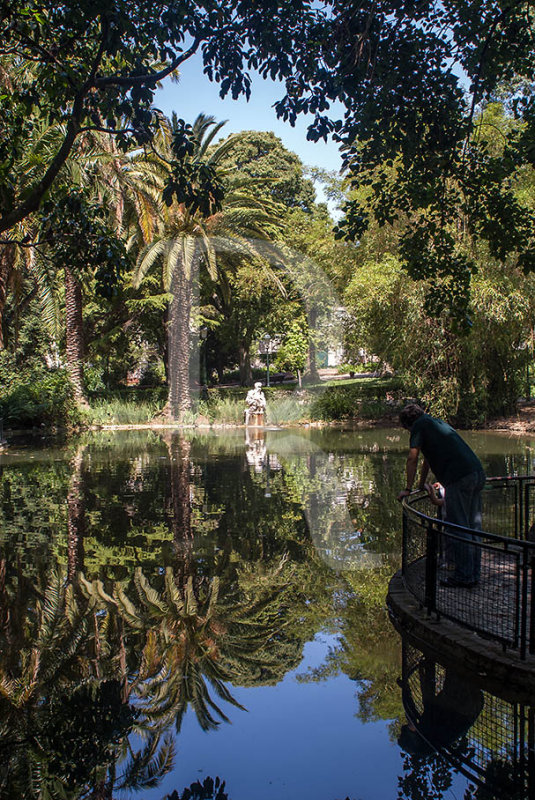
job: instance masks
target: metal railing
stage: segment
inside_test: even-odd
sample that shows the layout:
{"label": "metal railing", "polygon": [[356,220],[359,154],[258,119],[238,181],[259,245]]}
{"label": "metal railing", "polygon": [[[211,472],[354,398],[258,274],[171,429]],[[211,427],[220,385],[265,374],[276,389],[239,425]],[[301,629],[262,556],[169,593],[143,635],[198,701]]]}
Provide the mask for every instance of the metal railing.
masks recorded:
{"label": "metal railing", "polygon": [[[450,666],[445,667],[404,640],[402,644],[402,699],[408,722],[417,735],[405,732],[408,726],[402,727],[399,744],[407,754],[421,756],[438,750],[455,769],[484,790],[482,796],[512,800],[524,800],[535,796],[535,761],[532,756],[535,709],[531,706],[503,698],[480,688],[472,676]],[[481,796],[477,792],[469,797]]]}
{"label": "metal railing", "polygon": [[[489,478],[482,493],[483,531],[473,538],[474,531],[440,520],[425,491],[412,495],[403,501],[403,527],[402,572],[406,588],[430,614],[446,618],[501,644],[503,648],[516,651],[522,659],[535,652],[535,594],[532,590],[535,562],[535,476]],[[477,586],[470,588],[443,586],[441,580],[448,576],[448,561],[452,551],[461,552],[475,547],[481,563],[481,575]]]}

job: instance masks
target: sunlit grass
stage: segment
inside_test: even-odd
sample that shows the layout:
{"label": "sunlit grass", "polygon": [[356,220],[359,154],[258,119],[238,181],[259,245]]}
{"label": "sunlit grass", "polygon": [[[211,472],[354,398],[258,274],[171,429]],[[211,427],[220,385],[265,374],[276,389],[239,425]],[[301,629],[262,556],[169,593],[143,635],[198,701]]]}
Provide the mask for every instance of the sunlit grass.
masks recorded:
{"label": "sunlit grass", "polygon": [[[351,380],[323,382],[314,386],[308,385],[301,390],[292,391],[287,388],[271,387],[265,389],[267,404],[265,424],[274,425],[306,423],[312,420],[337,420],[357,416],[364,419],[378,418],[391,409],[385,404],[387,390],[392,392],[398,385],[391,379],[386,381],[375,378],[359,378]],[[82,410],[83,424],[91,426],[108,425],[140,425],[152,422],[160,415],[165,403],[165,398],[140,399],[111,398],[92,399],[89,409]],[[212,425],[240,426],[244,424],[245,400],[247,389],[242,387],[209,388],[208,398],[203,400],[193,397],[193,408],[181,422],[187,427],[199,424],[199,416]]]}
{"label": "sunlit grass", "polygon": [[112,425],[141,424],[151,422],[162,407],[155,401],[133,401],[116,399],[93,401],[88,409],[82,410],[84,424],[93,425]]}
{"label": "sunlit grass", "polygon": [[271,399],[267,402],[266,415],[266,420],[267,424],[280,424],[294,422],[305,421],[310,419],[310,401],[296,394]]}
{"label": "sunlit grass", "polygon": [[228,424],[239,425],[244,423],[244,414],[245,404],[243,399],[238,399],[231,396],[218,396],[205,402],[201,401],[199,405],[199,414],[207,417],[212,423]]}

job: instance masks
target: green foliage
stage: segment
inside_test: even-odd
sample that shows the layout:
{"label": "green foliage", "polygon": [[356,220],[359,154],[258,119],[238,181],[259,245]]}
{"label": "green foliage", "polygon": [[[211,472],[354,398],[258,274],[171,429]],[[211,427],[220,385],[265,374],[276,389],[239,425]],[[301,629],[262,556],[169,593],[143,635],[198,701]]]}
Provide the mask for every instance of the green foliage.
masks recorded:
{"label": "green foliage", "polygon": [[273,132],[263,131],[242,131],[226,157],[221,162],[222,167],[227,171],[226,182],[229,186],[248,184],[254,184],[257,188],[258,193],[289,208],[299,208],[305,211],[311,211],[314,205],[315,191],[311,181],[304,177],[303,166],[299,158],[284,147],[281,141]]}
{"label": "green foliage", "polygon": [[286,424],[294,422],[302,422],[311,419],[310,400],[306,393],[294,393],[285,395],[283,394],[271,394],[267,402],[266,413],[267,420],[269,424]]}
{"label": "green foliage", "polygon": [[79,281],[89,268],[94,272],[96,294],[108,297],[114,294],[120,277],[130,265],[124,242],[117,238],[107,222],[107,211],[85,198],[83,190],[75,189],[66,192],[44,204],[41,219],[41,237],[48,243],[56,268],[68,268]]}
{"label": "green foliage", "polygon": [[101,366],[85,365],[84,368],[84,385],[87,392],[92,393],[102,391],[106,388],[103,380],[104,374],[104,370]]}
{"label": "green foliage", "polygon": [[481,424],[487,417],[512,412],[522,389],[527,353],[525,345],[530,329],[535,300],[535,285],[532,276],[523,276],[517,271],[508,276],[496,265],[482,249],[479,258],[482,265],[473,282],[472,330],[468,335],[460,336],[454,320],[444,314],[437,318],[426,315],[424,299],[428,288],[425,282],[409,282],[398,260],[390,256],[375,262],[367,262],[357,271],[346,292],[346,301],[351,317],[347,333],[349,340],[375,353],[402,375],[406,396],[419,398],[437,415],[451,418],[464,425]]}
{"label": "green foliage", "polygon": [[[37,209],[81,133],[89,130],[110,131],[120,149],[146,143],[153,135],[158,122],[152,103],[158,82],[172,73],[197,50],[201,51],[207,77],[220,83],[220,96],[249,94],[251,81],[247,69],[252,66],[277,78],[287,75],[294,41],[307,38],[309,24],[318,15],[310,10],[309,1],[283,7],[272,4],[259,13],[256,3],[234,3],[216,8],[210,2],[187,6],[157,1],[148,8],[135,1],[111,7],[104,1],[88,4],[69,2],[59,5],[51,0],[30,1],[21,10],[17,4],[4,5],[0,14],[0,57],[2,64],[0,112],[0,231],[5,231]],[[60,146],[37,162],[37,168],[23,193],[18,184],[30,134],[37,118],[43,119],[47,125],[65,125]],[[4,68],[9,70],[9,80],[4,80]]]}
{"label": "green foliage", "polygon": [[201,142],[196,131],[191,125],[187,125],[184,120],[172,119],[172,138],[171,147],[174,157],[171,166],[171,171],[163,190],[162,197],[167,206],[171,206],[174,200],[180,204],[184,204],[192,215],[199,214],[206,217],[218,212],[221,208],[225,193],[223,185],[214,164],[204,157],[204,149],[200,148]]}
{"label": "green foliage", "polygon": [[276,368],[282,371],[287,371],[294,372],[301,371],[305,368],[308,349],[308,344],[307,327],[303,319],[297,319],[292,322],[284,338],[283,343],[276,356],[275,363]]}
{"label": "green foliage", "polygon": [[199,414],[206,417],[213,422],[227,424],[243,424],[244,418],[245,403],[243,399],[234,397],[224,396],[217,394],[206,402],[202,401],[199,404]]}
{"label": "green foliage", "polygon": [[[313,111],[316,115],[308,137],[318,139],[333,131],[344,148],[343,158],[352,187],[367,190],[366,202],[354,196],[345,207],[345,215],[338,227],[338,235],[359,240],[375,218],[379,225],[391,225],[409,216],[411,224],[403,234],[403,256],[410,274],[417,279],[437,278],[442,285],[438,291],[430,284],[427,307],[435,313],[448,308],[462,323],[468,307],[470,278],[478,266],[469,249],[472,238],[484,239],[493,258],[515,257],[526,271],[534,268],[532,213],[519,203],[512,186],[518,165],[533,163],[533,99],[531,93],[514,97],[515,117],[523,121],[522,133],[505,131],[501,151],[491,153],[480,133],[477,109],[490,100],[499,85],[515,76],[532,82],[535,59],[532,40],[533,20],[528,1],[502,7],[491,0],[480,2],[439,2],[401,4],[387,0],[377,3],[368,1],[354,8],[335,1],[312,51],[301,52],[300,74],[287,83],[287,96],[275,106],[279,114],[292,123],[300,112]],[[346,113],[342,119],[328,113],[330,100],[341,99]]]}
{"label": "green foliage", "polygon": [[31,362],[23,367],[18,366],[14,357],[4,351],[0,353],[0,384],[2,388],[0,395],[0,415],[4,421],[4,427],[9,428],[47,426],[71,427],[79,422],[79,415],[73,399],[72,387],[66,371],[62,369],[48,369],[38,361]]}
{"label": "green foliage", "polygon": [[[200,280],[201,316],[210,331],[202,350],[209,372],[239,365],[242,386],[251,382],[250,361],[259,332],[290,331],[274,366],[295,371],[303,367],[304,341],[297,321],[306,313],[310,327],[309,362],[314,365],[314,347],[337,337],[332,310],[343,304],[349,309],[346,359],[363,344],[404,377],[404,393],[421,398],[435,411],[468,425],[511,410],[523,389],[533,311],[533,286],[527,273],[534,268],[533,212],[535,201],[532,12],[525,1],[501,9],[492,0],[419,4],[366,0],[356,9],[334,0],[321,7],[307,0],[283,6],[233,2],[216,11],[209,3],[181,9],[157,2],[148,11],[132,1],[111,12],[105,4],[32,2],[22,8],[8,3],[0,14],[0,229],[23,246],[0,251],[2,277],[11,293],[2,321],[9,348],[16,344],[19,364],[39,339],[36,295],[54,330],[38,352],[57,363],[65,348],[57,326],[62,295],[52,272],[63,266],[85,282],[84,332],[90,365],[85,383],[92,393],[122,383],[133,365],[157,362],[162,383],[171,276],[181,258],[190,281],[198,265],[209,267]],[[313,204],[313,188],[298,158],[271,133],[251,131],[214,143],[222,125],[201,114],[193,127],[176,118],[170,122],[152,112],[154,86],[199,48],[207,75],[221,84],[221,94],[249,95],[249,67],[285,80],[287,93],[276,109],[291,122],[302,112],[312,112],[311,140],[335,131],[347,166],[345,183],[331,181],[331,196],[350,198],[337,233],[360,241],[335,240],[327,208]],[[38,382],[22,380],[10,401],[14,420],[59,419],[71,415],[60,391],[52,398],[44,368]],[[352,402],[363,417],[385,410],[384,397],[328,395],[315,401],[314,414],[326,419],[352,416]],[[153,408],[98,408],[92,413],[95,421],[144,421]],[[124,278],[128,267],[124,244],[109,227],[121,228],[148,281],[143,288]],[[241,413],[231,405],[203,409],[210,418],[241,422]],[[273,416],[297,419],[298,410],[285,398]],[[185,314],[174,316],[184,322],[181,365],[189,353],[189,323]],[[39,238],[39,258],[24,245]],[[147,272],[164,261],[162,277]],[[225,241],[225,252],[216,252],[215,241]],[[154,149],[140,150],[156,134]],[[459,74],[472,81],[467,91]],[[41,218],[34,214],[44,197]]]}
{"label": "green foliage", "polygon": [[368,381],[360,380],[349,385],[334,385],[328,386],[314,398],[311,408],[312,419],[335,420],[363,416],[376,418],[396,409],[388,400],[393,395],[401,397],[403,382],[398,378],[391,379],[372,379]]}
{"label": "green foliage", "polygon": [[377,362],[369,361],[371,362],[359,363],[348,363],[342,364],[337,367],[337,374],[344,375],[350,373],[358,373],[375,372],[378,366]]}
{"label": "green foliage", "polygon": [[[266,419],[269,424],[276,424],[309,420],[309,405],[310,401],[306,393],[297,394],[286,390],[273,388],[267,389],[263,388],[267,400]],[[213,423],[236,424],[244,424],[245,398],[246,390],[229,392],[225,390],[218,391],[210,390],[208,400],[199,402],[198,411],[200,415],[205,416]]]}

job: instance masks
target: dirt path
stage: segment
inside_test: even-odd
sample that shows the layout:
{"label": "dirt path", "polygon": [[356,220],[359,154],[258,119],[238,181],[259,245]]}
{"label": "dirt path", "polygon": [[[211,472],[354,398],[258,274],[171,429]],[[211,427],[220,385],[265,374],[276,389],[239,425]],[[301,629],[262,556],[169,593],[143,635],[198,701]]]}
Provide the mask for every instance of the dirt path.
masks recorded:
{"label": "dirt path", "polygon": [[519,404],[516,414],[507,417],[494,419],[486,423],[483,427],[490,430],[505,431],[522,434],[535,432],[535,400]]}

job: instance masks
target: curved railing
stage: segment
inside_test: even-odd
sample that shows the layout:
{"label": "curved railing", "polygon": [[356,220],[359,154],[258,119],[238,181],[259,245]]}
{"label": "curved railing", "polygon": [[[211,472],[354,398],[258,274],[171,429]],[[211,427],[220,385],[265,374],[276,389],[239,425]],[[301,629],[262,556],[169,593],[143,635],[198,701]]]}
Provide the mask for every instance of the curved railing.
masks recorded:
{"label": "curved railing", "polygon": [[[414,493],[403,501],[403,528],[402,573],[406,588],[430,614],[446,618],[501,644],[503,648],[516,651],[523,660],[530,653],[535,653],[535,594],[532,590],[535,561],[535,476],[489,478],[482,493],[483,528],[478,541],[467,542],[466,534],[474,532],[452,524],[447,525],[436,517],[436,510],[425,492]],[[481,575],[478,585],[472,588],[451,587],[440,584],[447,575],[445,560],[449,553],[463,548],[477,548],[481,563]]]}
{"label": "curved railing", "polygon": [[[422,757],[438,750],[455,769],[485,791],[468,792],[467,797],[507,798],[520,800],[535,797],[535,761],[532,757],[532,734],[535,724],[535,707],[511,696],[508,700],[494,692],[480,688],[477,676],[463,671],[462,666],[443,666],[430,655],[424,653],[402,638],[402,701],[409,725],[402,726],[398,743],[407,754]],[[408,764],[416,773],[418,761]]]}

